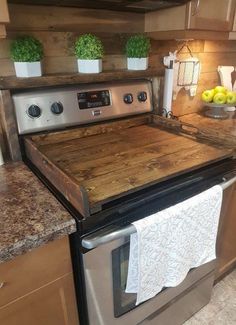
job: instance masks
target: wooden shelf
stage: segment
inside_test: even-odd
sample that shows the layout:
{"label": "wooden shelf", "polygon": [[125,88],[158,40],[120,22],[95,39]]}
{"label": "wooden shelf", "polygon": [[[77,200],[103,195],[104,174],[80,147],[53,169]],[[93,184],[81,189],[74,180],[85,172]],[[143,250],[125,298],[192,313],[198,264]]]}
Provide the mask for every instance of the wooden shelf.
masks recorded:
{"label": "wooden shelf", "polygon": [[162,69],[150,69],[143,71],[131,71],[125,70],[109,71],[105,71],[101,73],[97,74],[82,74],[78,73],[74,74],[61,74],[45,75],[41,77],[27,78],[18,78],[14,76],[6,77],[0,77],[0,89],[19,89],[32,88],[45,87],[65,85],[69,85],[86,83],[90,83],[120,80],[148,78],[164,75],[164,68]]}

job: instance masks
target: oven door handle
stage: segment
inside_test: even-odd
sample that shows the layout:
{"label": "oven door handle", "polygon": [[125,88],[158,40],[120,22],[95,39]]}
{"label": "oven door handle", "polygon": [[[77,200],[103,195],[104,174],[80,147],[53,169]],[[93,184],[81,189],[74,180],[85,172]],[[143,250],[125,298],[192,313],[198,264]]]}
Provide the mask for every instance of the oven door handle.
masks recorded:
{"label": "oven door handle", "polygon": [[236,176],[234,172],[233,177],[228,178],[227,176],[227,178],[223,178],[224,182],[220,184],[223,190],[225,190],[229,187],[233,185],[236,181]]}
{"label": "oven door handle", "polygon": [[[87,249],[93,249],[103,244],[105,244],[118,239],[129,236],[137,231],[134,225],[131,224],[122,228],[121,228],[117,226],[110,226],[96,232],[90,235],[89,235],[82,239],[82,246]],[[236,182],[236,175],[231,173],[231,177],[223,178],[223,181],[220,185],[224,191],[225,190]]]}
{"label": "oven door handle", "polygon": [[93,249],[103,244],[105,244],[118,239],[129,236],[132,234],[136,232],[136,228],[131,224],[122,228],[121,228],[117,226],[110,226],[96,232],[90,235],[89,235],[82,239],[82,246],[87,249]]}

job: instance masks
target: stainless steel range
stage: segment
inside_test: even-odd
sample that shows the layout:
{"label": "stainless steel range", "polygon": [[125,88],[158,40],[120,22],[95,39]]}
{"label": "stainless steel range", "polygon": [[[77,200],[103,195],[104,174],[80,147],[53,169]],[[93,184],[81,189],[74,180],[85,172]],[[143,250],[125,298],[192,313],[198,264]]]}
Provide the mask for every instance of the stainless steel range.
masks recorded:
{"label": "stainless steel range", "polygon": [[143,218],[194,195],[212,186],[223,182],[225,187],[235,180],[235,163],[232,157],[232,150],[197,142],[193,139],[167,131],[155,124],[155,118],[152,114],[152,92],[151,81],[138,81],[78,86],[16,93],[13,98],[24,160],[72,214],[77,222],[77,233],[70,237],[80,320],[81,325],[110,325],[121,324],[174,325],[181,324],[209,301],[214,279],[215,261],[191,270],[183,282],[175,288],[164,288],[160,294],[139,306],[135,306],[136,295],[125,293],[129,254],[129,236],[135,229],[129,224],[135,220]]}

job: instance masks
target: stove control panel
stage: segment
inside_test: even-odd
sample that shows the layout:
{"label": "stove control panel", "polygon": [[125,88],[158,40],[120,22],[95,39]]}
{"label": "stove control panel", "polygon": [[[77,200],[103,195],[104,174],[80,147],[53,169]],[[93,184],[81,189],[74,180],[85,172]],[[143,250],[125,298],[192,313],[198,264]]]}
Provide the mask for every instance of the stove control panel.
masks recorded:
{"label": "stove control panel", "polygon": [[77,94],[78,100],[78,104],[80,109],[85,109],[101,107],[106,106],[110,106],[111,102],[111,100],[109,90],[100,90],[98,91],[92,91],[84,92],[80,92]]}
{"label": "stove control panel", "polygon": [[152,111],[151,92],[151,82],[146,80],[139,81],[121,82],[104,83],[88,85],[58,88],[46,90],[41,90],[22,92],[13,95],[13,99],[18,127],[19,134],[25,134],[57,129],[71,126],[91,123],[103,120],[113,119],[129,115],[134,115]]}

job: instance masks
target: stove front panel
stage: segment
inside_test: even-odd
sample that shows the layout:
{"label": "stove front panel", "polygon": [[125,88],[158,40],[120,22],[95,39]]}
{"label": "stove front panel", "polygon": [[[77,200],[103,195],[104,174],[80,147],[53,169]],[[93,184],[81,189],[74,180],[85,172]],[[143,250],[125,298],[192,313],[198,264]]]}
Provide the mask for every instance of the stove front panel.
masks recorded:
{"label": "stove front panel", "polygon": [[16,94],[13,97],[18,127],[19,134],[35,133],[40,131],[64,128],[70,126],[96,122],[97,121],[112,119],[130,115],[134,115],[152,111],[151,92],[151,84],[148,80],[139,81],[112,83],[106,84],[104,83],[92,85],[85,85],[74,87],[57,88],[52,90],[44,90],[34,91]]}

